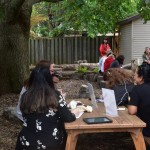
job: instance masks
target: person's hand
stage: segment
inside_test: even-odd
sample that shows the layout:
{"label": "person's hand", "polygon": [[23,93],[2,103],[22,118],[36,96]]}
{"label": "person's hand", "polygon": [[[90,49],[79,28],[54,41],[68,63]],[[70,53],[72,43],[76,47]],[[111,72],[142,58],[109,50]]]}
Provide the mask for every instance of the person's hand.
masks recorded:
{"label": "person's hand", "polygon": [[65,100],[66,94],[63,90],[62,88],[59,88],[57,89],[63,97]]}
{"label": "person's hand", "polygon": [[71,113],[73,113],[76,117],[77,118],[79,116],[81,116],[79,115],[85,111],[81,111],[81,109],[77,108],[73,109],[72,108]]}
{"label": "person's hand", "polygon": [[54,83],[58,83],[59,82],[59,78],[55,76],[53,76],[53,81]]}
{"label": "person's hand", "polygon": [[65,100],[66,94],[67,93],[62,92],[62,94],[61,94]]}

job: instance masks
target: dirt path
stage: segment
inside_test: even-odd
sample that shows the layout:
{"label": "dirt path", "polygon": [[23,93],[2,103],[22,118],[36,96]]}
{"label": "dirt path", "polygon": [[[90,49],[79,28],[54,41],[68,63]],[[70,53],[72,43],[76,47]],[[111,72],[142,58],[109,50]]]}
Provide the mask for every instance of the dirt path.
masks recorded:
{"label": "dirt path", "polygon": [[[76,150],[124,150],[134,150],[134,146],[131,138],[129,134],[125,133],[101,133],[99,134],[90,134],[80,135],[78,139]],[[12,122],[13,121],[9,121],[2,116],[3,111],[6,107],[15,106],[17,105],[17,103],[19,95],[17,94],[5,94],[7,95],[2,95],[0,98],[0,150],[14,150],[17,137],[18,134],[21,128],[21,124]],[[64,81],[61,81],[58,85],[58,86],[63,88],[66,93],[67,91],[67,98],[68,98],[74,99],[78,97],[78,93],[81,85],[87,83],[86,81],[80,80],[68,80]],[[99,95],[99,89],[95,82],[94,84],[93,82],[94,90],[96,95]]]}

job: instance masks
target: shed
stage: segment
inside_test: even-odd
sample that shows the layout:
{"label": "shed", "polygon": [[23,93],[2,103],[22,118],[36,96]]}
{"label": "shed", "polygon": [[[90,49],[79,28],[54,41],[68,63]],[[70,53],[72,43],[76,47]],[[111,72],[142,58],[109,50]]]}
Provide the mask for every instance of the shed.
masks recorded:
{"label": "shed", "polygon": [[124,55],[125,57],[125,64],[131,62],[131,60],[135,59],[139,59],[141,63],[142,61],[142,56],[145,50],[145,47],[150,47],[150,21],[148,21],[145,25],[144,21],[145,20],[141,18],[139,14],[130,17],[120,22],[119,23],[120,30],[119,35],[119,40],[120,38],[119,45],[119,54]]}

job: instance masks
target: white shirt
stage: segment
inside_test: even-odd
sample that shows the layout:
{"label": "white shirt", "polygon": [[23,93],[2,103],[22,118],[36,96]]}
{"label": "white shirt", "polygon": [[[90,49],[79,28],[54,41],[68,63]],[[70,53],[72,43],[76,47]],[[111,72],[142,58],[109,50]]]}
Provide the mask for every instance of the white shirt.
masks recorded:
{"label": "white shirt", "polygon": [[24,87],[23,86],[19,96],[18,104],[16,108],[16,114],[19,119],[23,121],[22,113],[20,109],[20,103],[22,102],[20,102],[22,94],[25,92],[26,92],[26,88]]}
{"label": "white shirt", "polygon": [[104,72],[104,63],[107,57],[108,56],[104,56],[100,58],[99,63],[99,71]]}

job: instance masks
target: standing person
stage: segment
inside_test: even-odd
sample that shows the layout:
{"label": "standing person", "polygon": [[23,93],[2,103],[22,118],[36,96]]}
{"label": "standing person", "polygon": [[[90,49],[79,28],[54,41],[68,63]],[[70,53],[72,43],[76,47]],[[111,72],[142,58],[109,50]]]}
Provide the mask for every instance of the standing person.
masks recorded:
{"label": "standing person", "polygon": [[124,62],[125,57],[123,55],[119,55],[110,65],[110,68],[121,68]]}
{"label": "standing person", "polygon": [[150,64],[150,48],[148,46],[147,48],[146,46],[145,51],[142,57],[143,61],[143,63],[145,63]]}
{"label": "standing person", "polygon": [[38,149],[42,150],[65,150],[66,134],[64,126],[64,122],[71,122],[75,120],[75,115],[70,112],[66,105],[66,103],[62,96],[61,97],[60,93],[55,90],[51,75],[49,69],[44,67],[35,67],[37,68],[33,69],[29,78],[29,87],[26,92],[22,95],[21,99],[20,108],[23,115],[23,118],[24,122],[23,127],[18,136],[16,147],[16,150],[34,150]]}
{"label": "standing person", "polygon": [[[53,66],[55,65],[48,60],[42,60],[38,62],[36,66],[37,67],[45,67],[49,69],[50,73],[51,74],[53,78],[53,82],[56,83],[54,85],[58,83],[59,81],[58,75],[57,77],[54,73],[54,69]],[[29,87],[28,83],[28,79],[26,80],[25,80],[24,84],[20,93],[18,103],[16,109],[16,114],[18,118],[22,121],[23,121],[22,112],[21,114],[20,107],[20,100],[22,95]]]}
{"label": "standing person", "polygon": [[134,115],[136,115],[142,120],[146,123],[146,127],[144,128],[143,129],[143,135],[146,136],[150,137],[150,104],[150,65],[146,64],[142,64],[144,65],[139,66],[135,73],[136,77],[137,75],[138,77],[142,83],[139,84],[134,87],[131,93],[130,98],[129,104],[128,107],[129,114]]}
{"label": "standing person", "polygon": [[99,48],[100,54],[100,56],[102,56],[106,55],[108,49],[109,50],[110,49],[110,45],[108,43],[108,39],[106,38],[104,38],[102,43]]}

